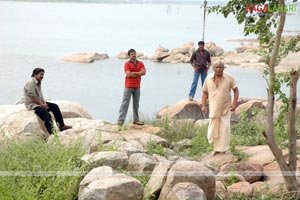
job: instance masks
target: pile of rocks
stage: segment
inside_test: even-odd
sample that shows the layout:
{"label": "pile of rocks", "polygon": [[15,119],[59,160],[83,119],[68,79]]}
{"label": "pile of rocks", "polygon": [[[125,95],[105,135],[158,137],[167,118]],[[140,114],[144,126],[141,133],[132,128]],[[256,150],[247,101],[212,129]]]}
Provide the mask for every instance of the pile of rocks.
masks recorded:
{"label": "pile of rocks", "polygon": [[[271,192],[278,193],[284,180],[280,175],[280,170],[267,146],[243,147],[237,147],[249,156],[247,162],[239,163],[231,153],[213,155],[207,154],[197,160],[176,154],[175,150],[189,146],[192,141],[180,141],[172,144],[157,135],[162,129],[150,125],[138,126],[131,124],[122,130],[115,124],[101,120],[93,120],[88,112],[81,106],[73,102],[63,101],[56,101],[62,111],[66,124],[70,124],[74,128],[58,133],[58,137],[62,144],[67,145],[80,140],[87,153],[80,159],[94,167],[82,180],[80,184],[78,196],[80,200],[94,199],[135,200],[141,200],[147,197],[155,197],[160,200],[189,199],[215,199],[215,195],[224,200],[235,193],[242,193],[250,197],[256,192],[263,191],[265,184],[269,185]],[[46,134],[43,125],[32,111],[26,111],[24,105],[13,105],[11,106],[0,106],[0,140],[11,138],[20,138],[24,140],[24,136],[43,136],[49,137],[49,143],[55,138]],[[178,120],[187,120],[198,115],[199,111],[198,103],[184,100],[171,108],[177,108],[178,112],[167,112],[161,114],[161,118],[168,116]],[[165,153],[164,155],[151,154],[147,148],[153,142],[162,146]],[[255,99],[251,101],[246,99],[242,99],[239,106],[245,105],[250,110],[256,106],[263,106],[264,104]],[[145,188],[136,177],[139,176],[151,176]],[[207,119],[197,118],[197,124],[202,125],[208,123]],[[190,116],[185,115],[189,113],[194,113]],[[277,172],[275,176],[270,173]],[[192,124],[195,119],[191,119]]]}
{"label": "pile of rocks", "polygon": [[[195,51],[194,44],[194,42],[189,42],[187,43],[182,45],[176,48],[174,48],[170,50],[161,46],[157,48],[154,55],[149,57],[149,59],[158,62],[171,63],[175,64],[176,63],[189,63],[192,55]],[[223,49],[212,42],[208,42],[205,44],[205,48],[210,52],[211,56],[220,56],[224,53]]]}
{"label": "pile of rocks", "polygon": [[229,51],[225,53],[221,56],[214,59],[222,60],[225,64],[236,65],[243,67],[253,67],[258,69],[262,69],[262,70],[267,66],[265,62],[266,62],[266,58],[255,53],[259,48],[259,47],[254,45],[253,43],[249,43],[249,44],[238,47],[233,51]]}

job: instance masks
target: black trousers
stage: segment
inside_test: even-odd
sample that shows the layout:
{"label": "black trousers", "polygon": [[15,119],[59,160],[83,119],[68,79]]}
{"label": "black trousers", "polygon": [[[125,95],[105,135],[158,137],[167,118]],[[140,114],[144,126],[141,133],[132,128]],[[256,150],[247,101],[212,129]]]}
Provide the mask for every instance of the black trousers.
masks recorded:
{"label": "black trousers", "polygon": [[50,113],[48,112],[52,112],[54,116],[56,121],[59,125],[59,127],[65,126],[64,125],[64,123],[62,115],[60,110],[57,104],[48,102],[46,102],[49,108],[47,110],[44,108],[40,106],[34,108],[35,112],[45,124],[46,128],[49,133],[50,134],[54,134],[53,124]]}

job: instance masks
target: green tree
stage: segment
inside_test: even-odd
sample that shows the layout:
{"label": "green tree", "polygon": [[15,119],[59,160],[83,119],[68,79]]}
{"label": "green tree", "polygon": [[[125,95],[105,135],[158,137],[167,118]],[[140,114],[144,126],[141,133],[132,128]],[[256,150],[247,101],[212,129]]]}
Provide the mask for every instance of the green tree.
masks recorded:
{"label": "green tree", "polygon": [[[210,12],[215,12],[220,13],[226,18],[229,14],[233,14],[239,24],[244,24],[244,34],[247,35],[253,33],[257,35],[260,45],[267,50],[268,78],[267,77],[268,89],[267,122],[266,131],[263,132],[267,143],[275,158],[278,163],[284,178],[288,191],[298,191],[298,185],[295,173],[296,169],[296,140],[295,117],[296,99],[297,101],[296,91],[297,81],[300,74],[300,65],[297,71],[294,70],[290,72],[290,93],[288,113],[288,132],[289,136],[288,143],[289,155],[288,162],[286,162],[281,150],[276,143],[273,130],[274,122],[273,118],[275,95],[277,87],[275,87],[277,83],[276,78],[275,67],[282,57],[286,56],[290,50],[300,50],[296,48],[299,37],[295,41],[291,41],[284,47],[288,47],[286,51],[281,51],[281,40],[286,18],[286,12],[284,11],[275,15],[275,13],[269,13],[263,9],[267,4],[266,4],[265,0],[231,0],[224,6],[215,6],[210,9]],[[275,5],[285,8],[285,0],[270,0],[268,5]],[[257,13],[259,15],[254,15],[253,8],[257,5],[265,11]],[[295,45],[293,46],[292,42],[296,42]],[[275,34],[271,31],[275,29]]]}

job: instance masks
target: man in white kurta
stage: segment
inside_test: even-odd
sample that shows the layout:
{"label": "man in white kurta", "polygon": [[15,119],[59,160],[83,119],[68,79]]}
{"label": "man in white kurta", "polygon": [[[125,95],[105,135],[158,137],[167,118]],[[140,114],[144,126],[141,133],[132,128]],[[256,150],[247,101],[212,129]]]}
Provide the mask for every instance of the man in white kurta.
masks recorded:
{"label": "man in white kurta", "polygon": [[[214,150],[213,155],[218,153],[222,153],[229,150],[230,140],[230,123],[231,113],[236,109],[239,92],[235,81],[233,77],[229,74],[224,72],[224,65],[222,62],[218,62],[213,66],[214,73],[210,74],[206,79],[203,86],[202,93],[202,112],[207,112],[207,106],[206,108],[207,98],[209,101],[209,115],[210,121],[208,129],[208,135],[207,135],[209,143],[214,143]],[[234,94],[233,102],[231,99],[231,89]]]}

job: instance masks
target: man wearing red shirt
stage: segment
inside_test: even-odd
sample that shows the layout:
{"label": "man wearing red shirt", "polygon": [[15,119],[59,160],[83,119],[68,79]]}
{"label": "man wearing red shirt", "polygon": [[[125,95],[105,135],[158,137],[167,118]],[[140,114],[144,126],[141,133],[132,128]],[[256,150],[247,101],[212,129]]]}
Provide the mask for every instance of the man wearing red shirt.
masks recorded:
{"label": "man wearing red shirt", "polygon": [[119,125],[123,125],[127,114],[131,96],[133,97],[133,124],[140,125],[144,125],[144,123],[139,120],[138,109],[139,109],[140,89],[141,76],[145,75],[146,71],[144,64],[136,59],[136,52],[133,48],[128,51],[128,55],[130,59],[130,60],[126,62],[124,66],[124,70],[126,75],[125,82],[125,86],[122,103],[120,108],[118,122]]}

